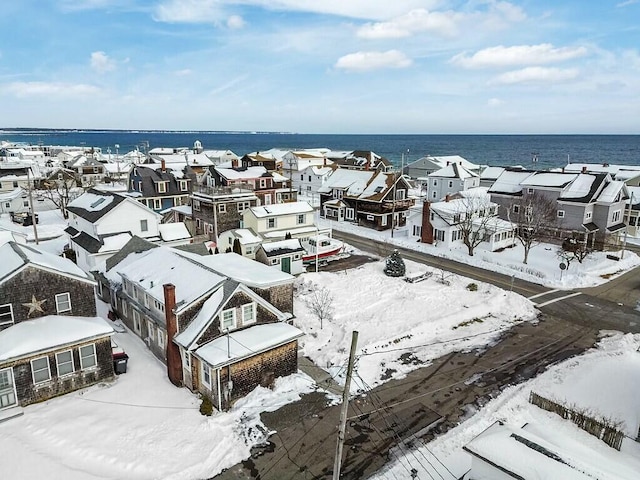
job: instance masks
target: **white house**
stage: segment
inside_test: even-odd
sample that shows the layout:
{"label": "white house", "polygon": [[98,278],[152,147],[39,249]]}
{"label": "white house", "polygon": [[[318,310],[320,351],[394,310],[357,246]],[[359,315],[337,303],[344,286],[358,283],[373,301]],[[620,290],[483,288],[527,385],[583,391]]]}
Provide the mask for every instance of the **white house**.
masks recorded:
{"label": "white house", "polygon": [[307,238],[316,234],[317,230],[314,220],[314,210],[308,202],[292,202],[288,203],[266,205],[249,208],[243,212],[243,228],[249,228],[262,237],[267,241],[272,241],[284,239],[289,233],[292,238]]}
{"label": "white house", "polygon": [[220,253],[224,253],[228,249],[233,250],[234,243],[237,239],[240,244],[242,256],[252,259],[255,259],[256,252],[263,241],[262,237],[249,228],[241,228],[239,229],[234,229],[223,232],[218,236],[217,248]]}
{"label": "white house", "polygon": [[160,231],[159,227],[161,216],[134,199],[114,192],[108,192],[91,189],[71,202],[68,206],[69,215],[69,227],[65,230],[69,235],[71,249],[75,252],[77,265],[85,271],[92,271],[118,251],[130,240],[133,235],[152,240],[160,240]]}
{"label": "white house", "polygon": [[426,190],[427,198],[432,201],[438,201],[446,197],[446,195],[452,195],[461,191],[480,186],[480,178],[477,174],[457,163],[452,163],[428,175],[427,178]]}
{"label": "white house", "polygon": [[303,264],[303,256],[305,251],[299,239],[286,239],[262,244],[255,255],[256,260],[260,262],[282,271],[294,275],[303,273],[307,270]]}
{"label": "white house", "polygon": [[21,188],[17,188],[9,192],[0,192],[0,213],[17,213],[30,211],[28,196],[26,192]]}

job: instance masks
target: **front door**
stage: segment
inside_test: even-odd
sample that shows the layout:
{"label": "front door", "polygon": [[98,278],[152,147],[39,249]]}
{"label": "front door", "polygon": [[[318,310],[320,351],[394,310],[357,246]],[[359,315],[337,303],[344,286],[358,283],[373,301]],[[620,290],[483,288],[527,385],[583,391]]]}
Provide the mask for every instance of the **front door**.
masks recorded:
{"label": "front door", "polygon": [[12,369],[10,368],[8,369],[0,370],[0,409],[1,409],[16,405],[16,395]]}
{"label": "front door", "polygon": [[281,260],[281,267],[282,271],[283,271],[290,274],[291,272],[291,258],[289,257],[282,257]]}

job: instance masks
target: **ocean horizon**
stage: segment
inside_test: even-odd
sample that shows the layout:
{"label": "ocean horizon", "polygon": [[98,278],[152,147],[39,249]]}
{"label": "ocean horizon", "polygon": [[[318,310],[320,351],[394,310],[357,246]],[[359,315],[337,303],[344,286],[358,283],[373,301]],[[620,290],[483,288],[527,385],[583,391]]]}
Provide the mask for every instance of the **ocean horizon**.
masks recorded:
{"label": "ocean horizon", "polygon": [[238,155],[275,148],[289,149],[326,148],[337,151],[369,150],[389,159],[394,165],[408,164],[426,155],[440,156],[459,155],[476,164],[496,166],[519,166],[538,169],[560,168],[568,163],[589,163],[629,165],[640,165],[640,135],[616,134],[312,134],[281,132],[174,130],[49,129],[29,128],[0,128],[0,141],[17,142],[29,145],[53,145],[98,147],[104,154],[121,155],[136,149],[144,151],[148,148],[166,147],[170,148],[193,147],[194,141],[200,141],[205,150],[230,150]]}

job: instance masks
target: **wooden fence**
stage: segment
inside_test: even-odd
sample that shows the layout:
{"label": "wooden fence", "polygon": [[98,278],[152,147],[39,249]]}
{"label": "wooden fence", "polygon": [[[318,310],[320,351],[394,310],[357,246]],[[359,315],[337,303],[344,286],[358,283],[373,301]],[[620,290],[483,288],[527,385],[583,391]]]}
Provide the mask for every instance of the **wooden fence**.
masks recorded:
{"label": "wooden fence", "polygon": [[543,397],[531,391],[530,393],[529,402],[543,409],[557,414],[563,418],[571,421],[580,428],[603,441],[611,447],[620,450],[624,436],[624,433],[618,430],[604,420],[595,419],[589,416],[584,412],[580,412],[566,407],[558,403]]}

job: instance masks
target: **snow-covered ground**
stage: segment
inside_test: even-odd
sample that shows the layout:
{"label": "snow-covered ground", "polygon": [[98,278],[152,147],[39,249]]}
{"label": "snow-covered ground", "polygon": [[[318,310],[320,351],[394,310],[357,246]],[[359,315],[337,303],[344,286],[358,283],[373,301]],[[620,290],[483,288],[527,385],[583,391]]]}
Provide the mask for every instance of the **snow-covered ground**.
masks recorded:
{"label": "snow-covered ground", "polygon": [[[274,391],[260,388],[234,406],[233,411],[203,418],[198,411],[198,398],[185,389],[174,388],[167,380],[165,369],[134,335],[117,332],[115,340],[129,355],[129,370],[112,383],[96,386],[23,409],[25,415],[0,424],[0,449],[3,453],[3,474],[8,478],[35,478],[46,475],[54,478],[79,479],[197,479],[211,476],[249,456],[250,446],[264,439],[264,428],[259,421],[259,412],[278,408],[314,388],[312,380],[301,373],[279,380]],[[406,365],[398,360],[399,352],[380,353],[393,348],[408,349],[423,363],[454,349],[468,349],[487,344],[516,322],[530,320],[536,315],[532,304],[522,297],[479,282],[435,271],[429,279],[413,284],[383,274],[384,259],[350,271],[337,273],[310,273],[299,276],[295,302],[296,324],[308,334],[301,342],[303,352],[337,376],[348,355],[351,329],[360,331],[359,349],[360,357],[357,373],[370,385],[380,384],[386,378],[398,378],[421,365]],[[470,459],[460,448],[499,417],[518,425],[531,419],[556,427],[559,420],[526,404],[529,389],[575,403],[589,397],[603,414],[624,417],[629,433],[636,427],[622,401],[626,398],[616,393],[611,382],[618,377],[622,386],[638,385],[639,362],[635,356],[640,337],[616,336],[604,341],[600,350],[557,366],[531,383],[506,389],[503,395],[458,427],[428,445],[455,473],[467,471]],[[568,286],[591,285],[606,280],[599,276],[637,265],[639,257],[627,251],[623,261],[612,263],[594,258]],[[312,286],[326,289],[333,300],[333,316],[322,324],[308,307]],[[531,254],[530,267],[540,269],[548,279],[558,274],[555,254],[544,247]],[[477,253],[474,262],[488,255],[490,268],[498,271],[500,263],[521,265],[521,259],[500,254]],[[40,212],[41,227],[64,229],[64,222],[57,211]],[[397,464],[378,478],[408,478],[406,465]],[[42,248],[59,253],[66,241],[64,236],[41,242]],[[431,269],[406,260],[407,276],[422,274]],[[613,397],[621,402],[618,410],[609,410]],[[639,391],[631,389],[629,398],[639,398]],[[403,239],[414,247],[433,248]],[[105,305],[100,303],[100,315],[106,315]],[[597,384],[603,396],[593,395]],[[0,228],[11,220],[0,218]],[[566,275],[575,273],[573,263]],[[27,234],[28,227],[17,227]]]}
{"label": "snow-covered ground", "polygon": [[[565,289],[581,288],[599,285],[614,277],[640,265],[640,256],[626,249],[618,251],[594,252],[581,264],[576,260],[571,262],[568,269],[561,271],[559,266],[562,261],[557,255],[558,247],[550,244],[538,244],[531,249],[527,264],[523,264],[523,248],[520,244],[500,252],[490,252],[479,247],[474,252],[474,256],[469,256],[467,249],[461,242],[452,249],[446,249],[418,242],[416,237],[408,237],[405,230],[397,230],[392,238],[390,231],[377,231],[344,222],[335,222],[322,219],[319,224],[323,227],[364,236],[386,242],[391,246],[397,246],[464,263],[554,288]],[[617,256],[619,260],[608,259],[607,255]],[[636,239],[628,239],[629,244],[636,243]]]}

